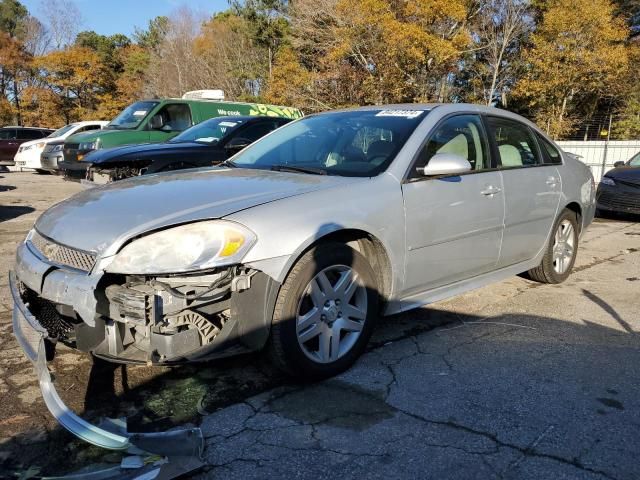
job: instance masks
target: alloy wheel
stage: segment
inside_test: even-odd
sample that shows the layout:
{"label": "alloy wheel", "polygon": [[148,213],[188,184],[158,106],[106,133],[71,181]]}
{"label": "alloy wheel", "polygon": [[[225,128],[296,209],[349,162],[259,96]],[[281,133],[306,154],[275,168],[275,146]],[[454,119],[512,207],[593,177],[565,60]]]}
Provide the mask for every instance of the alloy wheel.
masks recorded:
{"label": "alloy wheel", "polygon": [[308,283],[299,302],[296,317],[296,330],[298,342],[304,354],[314,362],[323,363],[334,362],[349,352],[356,343],[362,332],[367,316],[367,291],[355,271],[350,267],[343,265],[333,265],[322,270]]}

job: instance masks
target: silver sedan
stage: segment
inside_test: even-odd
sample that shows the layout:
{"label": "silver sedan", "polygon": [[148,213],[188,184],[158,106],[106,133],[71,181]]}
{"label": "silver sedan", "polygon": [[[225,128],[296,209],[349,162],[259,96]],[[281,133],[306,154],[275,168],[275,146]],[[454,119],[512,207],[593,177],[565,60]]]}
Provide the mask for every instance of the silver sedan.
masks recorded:
{"label": "silver sedan", "polygon": [[522,273],[540,282],[557,283],[566,280],[575,262],[579,239],[594,217],[594,183],[589,168],[567,155],[531,122],[509,112],[472,105],[399,105],[328,112],[306,117],[273,132],[219,167],[140,177],[83,192],[45,211],[19,248],[11,283],[15,300],[14,323],[17,335],[30,358],[40,364],[45,345],[58,341],[111,361],[165,364],[203,360],[267,348],[276,364],[293,375],[318,378],[333,375],[349,367],[364,350],[378,317],[404,311]]}

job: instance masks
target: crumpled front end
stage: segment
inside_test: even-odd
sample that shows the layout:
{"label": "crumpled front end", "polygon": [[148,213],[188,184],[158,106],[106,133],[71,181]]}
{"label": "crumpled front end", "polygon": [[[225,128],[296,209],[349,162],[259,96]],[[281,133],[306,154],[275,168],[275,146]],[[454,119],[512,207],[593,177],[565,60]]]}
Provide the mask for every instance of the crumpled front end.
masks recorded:
{"label": "crumpled front end", "polygon": [[[43,236],[34,230],[17,249],[15,271],[10,272],[10,285],[14,303],[13,320],[14,333],[28,359],[33,363],[46,405],[61,425],[82,439],[104,448],[120,450],[139,455],[145,453],[187,459],[179,465],[197,469],[203,442],[199,429],[185,429],[165,433],[143,434],[128,433],[125,426],[115,420],[99,427],[88,423],[67,408],[56,392],[47,364],[54,354],[58,342],[115,362],[154,364],[172,364],[220,357],[261,348],[268,337],[271,311],[267,306],[273,304],[279,285],[261,271],[241,266],[214,269],[199,274],[161,277],[107,274],[99,270],[100,260],[97,255],[68,247]],[[176,469],[176,463],[168,462],[157,468]]]}
{"label": "crumpled front end", "polygon": [[[140,469],[134,478],[172,478],[194,470],[202,466],[201,458],[204,445],[203,435],[199,428],[189,428],[157,433],[129,433],[123,420],[105,420],[100,427],[86,421],[67,408],[57,393],[47,366],[47,358],[50,352],[51,340],[48,332],[38,321],[22,298],[21,286],[14,272],[10,272],[9,277],[10,287],[14,303],[13,318],[14,335],[28,359],[32,362],[46,406],[61,425],[76,436],[94,445],[107,449],[125,452],[140,458],[148,458],[140,462]],[[116,466],[102,472],[101,478],[120,478],[131,470]]]}
{"label": "crumpled front end", "polygon": [[222,357],[261,348],[268,336],[270,315],[264,307],[278,290],[275,282],[262,272],[241,266],[232,266],[189,275],[146,276],[108,274],[96,271],[97,256],[61,245],[33,231],[18,249],[16,261],[16,279],[21,299],[45,330],[51,343],[59,342],[114,362],[152,364],[170,364]]}

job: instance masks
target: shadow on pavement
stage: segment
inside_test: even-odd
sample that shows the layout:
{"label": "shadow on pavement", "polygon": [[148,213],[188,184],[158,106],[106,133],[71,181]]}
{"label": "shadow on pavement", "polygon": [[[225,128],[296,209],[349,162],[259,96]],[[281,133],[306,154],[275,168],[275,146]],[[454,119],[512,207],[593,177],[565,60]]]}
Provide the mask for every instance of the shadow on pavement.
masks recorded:
{"label": "shadow on pavement", "polygon": [[[20,216],[34,212],[36,210],[32,207],[24,206],[0,206],[0,222],[7,221]],[[0,186],[0,190],[3,188]]]}

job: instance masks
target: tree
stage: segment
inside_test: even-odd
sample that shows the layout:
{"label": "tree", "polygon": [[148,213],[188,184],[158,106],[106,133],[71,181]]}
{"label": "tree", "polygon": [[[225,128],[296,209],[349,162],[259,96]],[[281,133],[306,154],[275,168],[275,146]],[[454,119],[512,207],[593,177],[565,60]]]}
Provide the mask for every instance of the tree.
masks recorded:
{"label": "tree", "polygon": [[77,6],[73,0],[42,0],[41,5],[43,16],[47,22],[54,49],[60,49],[72,44],[79,30],[79,26],[83,23],[81,13]]}
{"label": "tree", "polygon": [[571,132],[577,117],[588,116],[603,97],[616,95],[620,86],[617,81],[628,66],[627,50],[624,42],[628,35],[628,29],[620,19],[615,18],[612,4],[607,0],[551,0],[543,16],[542,22],[531,38],[532,46],[523,55],[529,66],[525,75],[517,84],[514,94],[523,99],[535,114],[536,121],[555,138]]}
{"label": "tree", "polygon": [[529,3],[525,0],[489,0],[483,3],[475,22],[474,36],[477,40],[478,46],[474,59],[469,66],[473,76],[472,83],[479,84],[483,103],[490,105],[500,103],[510,88],[515,82],[521,64],[520,59],[522,45],[528,35],[534,28],[533,21],[529,11]]}
{"label": "tree", "polygon": [[18,0],[0,0],[0,31],[7,33],[11,37],[20,37],[23,32],[24,24],[25,20],[29,17],[29,12]]}
{"label": "tree", "polygon": [[273,60],[279,48],[285,41],[289,33],[289,22],[286,16],[289,8],[289,2],[286,0],[231,0],[232,12],[246,20],[252,38],[256,45],[264,48],[267,53],[267,61],[269,77],[272,75]]}
{"label": "tree", "polygon": [[86,47],[74,46],[66,49],[53,51],[43,56],[34,59],[34,64],[41,72],[43,80],[51,91],[60,98],[60,111],[66,124],[90,116],[96,109],[100,94],[104,93],[102,84],[102,75],[104,67],[97,52]]}
{"label": "tree", "polygon": [[318,106],[313,104],[316,100],[312,97],[311,92],[313,87],[312,74],[301,65],[294,51],[291,47],[284,47],[278,53],[275,59],[273,71],[266,94],[266,99],[271,103],[282,105],[294,105],[302,107],[306,107],[313,110]]}
{"label": "tree", "polygon": [[169,18],[165,16],[159,16],[149,20],[148,26],[146,30],[141,29],[136,27],[133,36],[135,42],[143,49],[149,51],[155,51],[163,41],[169,29]]}

